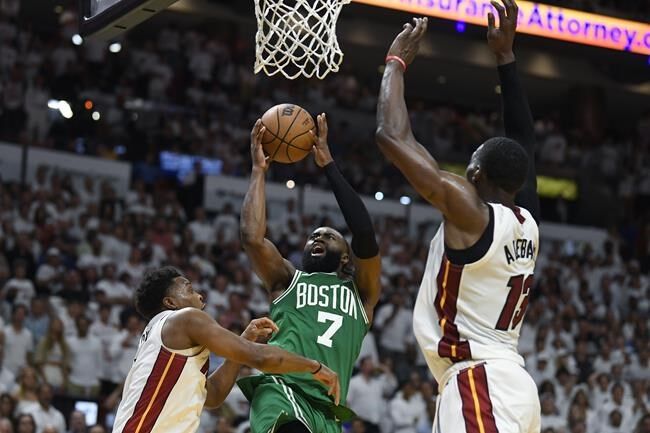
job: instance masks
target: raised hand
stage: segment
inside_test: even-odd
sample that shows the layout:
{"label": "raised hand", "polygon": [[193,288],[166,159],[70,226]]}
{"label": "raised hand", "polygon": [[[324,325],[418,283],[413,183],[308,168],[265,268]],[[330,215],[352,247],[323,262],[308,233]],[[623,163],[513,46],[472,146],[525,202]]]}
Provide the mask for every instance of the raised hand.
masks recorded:
{"label": "raised hand", "polygon": [[388,51],[388,56],[396,56],[400,58],[408,65],[412,63],[419,49],[419,44],[427,29],[428,19],[426,18],[413,18],[413,24],[409,23],[405,24],[401,33],[397,35]]}
{"label": "raised hand", "polygon": [[260,343],[267,343],[273,332],[277,332],[279,329],[275,323],[269,318],[264,317],[252,320],[244,331],[241,336],[250,341]]}
{"label": "raised hand", "polygon": [[258,119],[255,124],[251,132],[251,153],[253,165],[253,168],[260,168],[265,171],[269,169],[271,159],[265,155],[262,144],[262,138],[266,130],[262,123],[261,119]]}
{"label": "raised hand", "polygon": [[317,373],[313,374],[314,379],[315,379],[322,383],[328,390],[328,394],[333,398],[336,405],[338,406],[340,401],[340,385],[338,375],[333,371],[326,366],[325,365],[321,365],[320,369]]}
{"label": "raised hand", "polygon": [[510,63],[515,60],[513,49],[513,45],[516,32],[518,13],[518,7],[514,0],[499,0],[503,5],[495,0],[491,0],[491,3],[498,13],[499,17],[499,27],[496,27],[496,22],[494,14],[490,12],[488,15],[488,29],[487,33],[488,45],[495,56],[499,65]]}
{"label": "raised hand", "polygon": [[317,116],[318,133],[317,134],[312,130],[309,131],[315,143],[312,151],[314,154],[316,164],[321,168],[333,161],[329,148],[327,140],[328,128],[326,117],[327,116],[323,113]]}

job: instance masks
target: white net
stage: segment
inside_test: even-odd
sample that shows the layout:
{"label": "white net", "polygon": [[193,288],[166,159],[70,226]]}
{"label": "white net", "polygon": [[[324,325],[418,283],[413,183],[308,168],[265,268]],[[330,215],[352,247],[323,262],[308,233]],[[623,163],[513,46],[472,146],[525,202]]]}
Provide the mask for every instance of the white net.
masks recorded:
{"label": "white net", "polygon": [[279,72],[289,79],[294,79],[301,75],[309,78],[315,76],[322,80],[329,72],[337,72],[343,58],[336,36],[336,23],[343,6],[352,0],[254,0],[258,29],[256,36],[256,50],[255,73],[262,71],[271,76]]}

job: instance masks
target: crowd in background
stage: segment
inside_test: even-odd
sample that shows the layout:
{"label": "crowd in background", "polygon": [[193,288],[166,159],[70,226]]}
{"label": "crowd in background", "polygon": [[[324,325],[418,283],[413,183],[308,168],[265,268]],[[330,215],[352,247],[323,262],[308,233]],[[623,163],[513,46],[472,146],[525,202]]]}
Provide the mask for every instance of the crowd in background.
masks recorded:
{"label": "crowd in background", "polygon": [[[253,38],[242,27],[227,21],[211,27],[145,24],[121,41],[120,51],[112,54],[107,44],[88,40],[77,46],[71,41],[78,28],[75,2],[62,2],[55,26],[30,25],[30,19],[0,11],[0,139],[132,162],[149,176],[154,176],[160,150],[167,150],[222,160],[224,174],[242,176],[248,174],[247,141],[251,125],[266,109],[280,102],[293,101],[315,112],[329,112],[331,147],[356,190],[371,195],[380,190],[388,199],[412,194],[397,171],[381,156],[374,143],[374,114],[380,76],[373,67],[354,72],[345,64],[341,73],[329,75],[325,81],[272,79],[253,73]],[[607,125],[606,107],[597,94],[584,99],[593,100],[578,113],[567,112],[568,101],[559,101],[555,107],[534,107],[538,145],[537,161],[540,173],[575,180],[578,185],[578,201],[550,199],[543,201],[546,220],[606,226],[622,223],[639,238],[650,237],[650,229],[642,223],[650,218],[650,112],[623,125]],[[423,99],[410,99],[410,109],[415,135],[431,152],[445,162],[464,163],[479,142],[502,132],[497,94],[492,107],[484,109]],[[311,163],[273,169],[271,177],[284,181],[289,175],[300,184],[322,182]],[[49,100],[67,100],[75,116],[66,120],[58,109],[47,108]],[[603,210],[602,203],[615,204]],[[94,111],[101,118],[93,120]]]}
{"label": "crowd in background", "polygon": [[[199,206],[186,213],[176,190],[162,183],[149,187],[138,179],[123,200],[110,187],[88,178],[79,183],[41,167],[34,182],[24,189],[15,183],[4,183],[0,190],[0,310],[3,324],[0,379],[0,432],[34,432],[20,423],[35,423],[37,432],[86,432],[83,413],[73,410],[77,401],[99,402],[97,433],[111,424],[124,380],[129,369],[145,322],[132,309],[132,293],[146,270],[168,263],[183,271],[208,302],[206,310],[226,328],[239,333],[251,319],[268,313],[268,298],[241,249],[236,203],[225,202],[217,214],[208,214]],[[649,357],[650,277],[637,260],[620,257],[621,238],[613,234],[603,246],[580,245],[570,242],[542,243],[529,309],[521,332],[520,349],[541,392],[543,433],[650,433],[650,372]],[[371,331],[364,342],[347,401],[360,418],[345,428],[355,433],[429,433],[437,388],[412,337],[412,309],[434,227],[427,225],[411,236],[403,219],[384,218],[375,220],[382,258],[382,296]],[[340,226],[340,215],[301,212],[292,201],[275,208],[269,214],[268,235],[285,257],[300,266],[302,248],[311,230],[320,225]],[[201,428],[204,433],[246,433],[249,405],[236,387],[219,410],[203,413]],[[211,359],[212,372],[223,360]]]}
{"label": "crowd in background", "polygon": [[[371,115],[376,105],[376,82],[351,73],[334,75],[324,82],[287,86],[252,75],[250,46],[244,38],[170,27],[157,31],[155,38],[127,40],[119,54],[111,54],[104,45],[87,42],[77,47],[70,42],[78,27],[74,12],[63,7],[56,33],[43,33],[20,22],[18,0],[0,0],[0,139],[134,162],[136,179],[126,197],[119,197],[111,187],[89,178],[80,183],[42,167],[28,187],[4,180],[0,189],[0,413],[0,433],[98,433],[109,430],[144,323],[132,308],[132,293],[146,269],[168,263],[179,268],[205,296],[210,314],[231,331],[240,333],[250,319],[268,312],[268,300],[239,246],[237,205],[228,202],[214,215],[201,209],[194,178],[173,186],[156,170],[156,152],[164,149],[222,159],[224,174],[246,176],[250,165],[247,142],[253,120],[274,103],[290,100],[317,107],[348,110]],[[649,116],[641,118],[629,136],[593,136],[550,113],[537,121],[540,165],[552,171],[579,170],[604,179],[612,195],[621,195],[625,219],[621,230],[612,230],[608,243],[596,247],[571,243],[542,243],[529,310],[522,329],[520,349],[541,392],[543,433],[650,433],[649,301],[650,227],[647,216],[650,201]],[[352,433],[429,433],[437,389],[413,341],[411,312],[434,227],[424,226],[414,236],[401,219],[376,220],[383,261],[383,294],[350,387],[348,403],[360,417],[344,427]],[[500,130],[496,113],[422,102],[413,106],[412,121],[417,135],[431,151],[464,159],[476,143]],[[346,176],[360,192],[396,197],[407,192],[404,183],[372,147],[372,129],[362,132],[334,116],[331,126],[331,147]],[[307,233],[321,224],[339,225],[336,215],[303,213],[292,202],[269,215],[269,234],[281,252],[298,266]],[[202,433],[246,433],[248,404],[236,387],[222,408],[202,414]],[[270,177],[285,179],[288,172],[298,182],[318,183],[321,178],[312,163],[291,167],[273,167]],[[50,99],[69,100],[76,115],[68,121],[47,106]],[[82,106],[88,98],[101,113],[101,121],[95,123]],[[78,401],[98,402],[98,420],[91,415]],[[648,2],[603,2],[607,5],[639,7]],[[212,358],[211,371],[222,361]]]}

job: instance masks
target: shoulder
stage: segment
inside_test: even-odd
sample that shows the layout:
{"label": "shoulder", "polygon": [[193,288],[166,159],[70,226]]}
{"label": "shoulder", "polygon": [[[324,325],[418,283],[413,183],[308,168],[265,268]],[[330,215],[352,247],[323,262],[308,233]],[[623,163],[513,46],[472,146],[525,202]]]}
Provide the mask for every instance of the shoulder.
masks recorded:
{"label": "shoulder", "polygon": [[194,326],[200,326],[213,321],[213,319],[206,313],[202,310],[191,307],[187,307],[179,310],[172,311],[165,317],[160,320],[164,321],[163,327],[167,328],[171,326],[176,329]]}

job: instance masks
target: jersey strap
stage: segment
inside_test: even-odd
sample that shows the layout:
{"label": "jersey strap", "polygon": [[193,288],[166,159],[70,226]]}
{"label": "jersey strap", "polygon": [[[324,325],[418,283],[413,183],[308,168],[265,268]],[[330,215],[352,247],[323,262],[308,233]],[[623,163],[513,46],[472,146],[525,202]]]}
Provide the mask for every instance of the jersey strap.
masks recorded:
{"label": "jersey strap", "polygon": [[368,327],[370,326],[370,322],[367,316],[365,309],[365,307],[362,301],[361,296],[356,284],[355,284],[353,280],[349,280],[354,288],[355,294],[359,304],[361,312],[365,322]]}
{"label": "jersey strap", "polygon": [[301,274],[302,276],[302,271],[298,270],[296,270],[292,279],[291,282],[287,288],[282,294],[282,295],[277,298],[271,303],[276,304],[279,302],[289,294],[293,289],[300,278]]}

